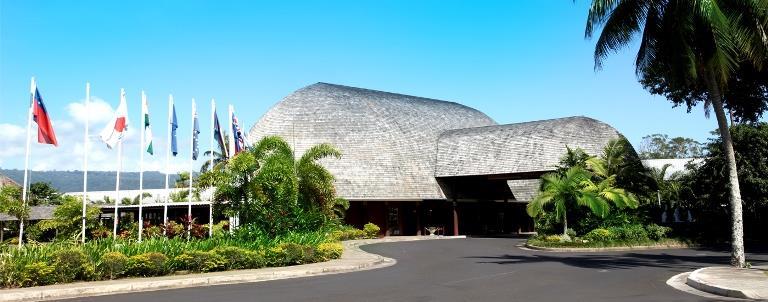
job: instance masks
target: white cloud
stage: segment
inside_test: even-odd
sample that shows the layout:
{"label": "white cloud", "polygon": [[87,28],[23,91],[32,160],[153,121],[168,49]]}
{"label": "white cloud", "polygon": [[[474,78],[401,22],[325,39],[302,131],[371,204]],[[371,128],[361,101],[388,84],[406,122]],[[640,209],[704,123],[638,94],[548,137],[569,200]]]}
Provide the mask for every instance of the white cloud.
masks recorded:
{"label": "white cloud", "polygon": [[91,124],[107,123],[112,117],[114,113],[114,110],[111,105],[100,98],[92,97],[86,109],[85,101],[84,99],[77,102],[74,102],[67,105],[67,110],[70,116],[78,123],[84,123],[87,118]]}

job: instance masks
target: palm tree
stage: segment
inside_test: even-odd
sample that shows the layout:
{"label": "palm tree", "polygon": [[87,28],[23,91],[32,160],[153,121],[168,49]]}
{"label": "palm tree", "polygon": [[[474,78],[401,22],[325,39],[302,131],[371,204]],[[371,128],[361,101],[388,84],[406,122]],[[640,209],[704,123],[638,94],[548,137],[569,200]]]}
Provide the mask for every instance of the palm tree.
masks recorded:
{"label": "palm tree", "polygon": [[768,59],[768,43],[766,37],[768,26],[768,0],[697,1],[685,0],[593,0],[590,8],[586,25],[586,37],[591,38],[596,29],[602,25],[602,30],[596,44],[594,56],[596,69],[600,69],[603,61],[608,55],[630,44],[635,36],[640,36],[640,44],[635,65],[638,76],[642,79],[659,72],[670,83],[689,86],[692,82],[707,88],[708,96],[705,107],[714,109],[728,164],[732,221],[732,263],[740,268],[745,266],[743,239],[742,205],[732,141],[724,109],[723,92],[732,72],[738,69],[740,63],[761,67]]}
{"label": "palm tree", "polygon": [[295,164],[296,175],[298,179],[300,200],[304,205],[318,207],[328,218],[335,214],[334,209],[338,201],[335,195],[334,176],[323,166],[318,161],[328,157],[341,158],[341,152],[330,144],[326,143],[314,146],[307,150]]}
{"label": "palm tree", "polygon": [[208,150],[203,153],[203,159],[206,159],[202,165],[201,164],[200,173],[203,173],[211,170],[211,162],[210,157],[213,153],[213,168],[220,166],[220,164],[224,163],[228,159],[221,153],[216,151]]}
{"label": "palm tree", "polygon": [[[200,169],[200,173],[203,173],[211,169],[211,162],[210,157],[213,153],[213,168],[220,167],[220,164],[225,163],[228,158],[223,152],[219,152],[214,150],[208,150],[203,153],[203,159],[206,159],[202,165]],[[224,132],[224,145],[228,147],[229,141],[229,136],[226,135],[226,132]]]}
{"label": "palm tree", "polygon": [[555,216],[563,221],[563,235],[567,233],[568,226],[567,217],[567,211],[574,206],[582,206],[587,207],[595,214],[601,217],[605,217],[609,211],[611,203],[620,208],[629,207],[636,208],[638,203],[633,195],[613,186],[615,179],[614,175],[596,184],[591,181],[593,174],[581,167],[576,166],[569,169],[562,175],[555,173],[550,173],[542,176],[541,190],[527,206],[527,213],[532,217],[536,217],[545,212],[545,208],[551,205],[554,209]]}

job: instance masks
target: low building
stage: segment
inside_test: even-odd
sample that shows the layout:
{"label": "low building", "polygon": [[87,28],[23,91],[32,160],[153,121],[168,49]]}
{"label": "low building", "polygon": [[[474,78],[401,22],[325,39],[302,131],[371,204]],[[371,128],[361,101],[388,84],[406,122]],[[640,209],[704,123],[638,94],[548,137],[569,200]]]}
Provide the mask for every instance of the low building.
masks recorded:
{"label": "low building", "polygon": [[359,227],[370,221],[380,226],[386,235],[404,235],[423,234],[426,228],[437,228],[450,235],[467,234],[513,234],[533,231],[532,220],[525,214],[524,207],[537,192],[539,176],[552,171],[567,147],[584,149],[587,153],[598,154],[609,140],[620,137],[619,132],[605,123],[586,117],[574,117],[501,125],[480,111],[457,103],[324,83],[318,83],[301,89],[286,97],[269,110],[250,130],[248,139],[254,142],[267,135],[279,135],[291,144],[299,155],[316,144],[331,143],[343,152],[342,159],[327,159],[322,162],[336,177],[335,185],[339,196],[348,199],[351,205],[346,215],[346,222]]}

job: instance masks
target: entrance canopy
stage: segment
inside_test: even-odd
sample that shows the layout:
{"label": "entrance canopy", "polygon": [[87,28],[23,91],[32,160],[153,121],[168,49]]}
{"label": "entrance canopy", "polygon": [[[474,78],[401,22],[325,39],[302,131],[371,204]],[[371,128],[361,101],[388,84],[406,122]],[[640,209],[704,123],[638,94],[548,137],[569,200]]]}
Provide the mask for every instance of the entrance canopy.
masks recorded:
{"label": "entrance canopy", "polygon": [[612,139],[620,138],[620,134],[612,127],[597,120],[585,117],[568,117],[563,118],[531,122],[460,129],[446,131],[438,138],[435,175],[448,199],[472,199],[529,201],[535,193],[538,186],[538,180],[543,174],[553,171],[568,147],[582,149],[590,155],[599,155],[606,144]]}

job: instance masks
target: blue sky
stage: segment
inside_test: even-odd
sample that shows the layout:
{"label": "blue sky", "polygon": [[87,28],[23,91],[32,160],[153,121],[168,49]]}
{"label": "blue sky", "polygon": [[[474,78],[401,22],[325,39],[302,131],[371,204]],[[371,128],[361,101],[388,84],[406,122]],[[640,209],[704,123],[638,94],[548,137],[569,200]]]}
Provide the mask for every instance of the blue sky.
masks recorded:
{"label": "blue sky", "polygon": [[[241,121],[250,128],[269,107],[296,89],[319,81],[460,102],[484,112],[501,124],[576,115],[591,116],[615,126],[637,146],[643,136],[656,133],[690,137],[704,142],[716,126],[714,119],[705,119],[701,107],[688,114],[684,108],[674,108],[664,98],[651,96],[637,82],[633,66],[636,46],[608,58],[602,71],[594,72],[592,54],[594,41],[585,40],[583,34],[588,1],[362,1],[72,1],[0,0],[0,168],[23,168],[23,135],[30,77],[35,76],[60,137],[61,147],[34,145],[31,166],[36,169],[79,169],[82,150],[82,119],[89,116],[94,134],[104,127],[112,108],[117,106],[120,88],[126,88],[133,125],[139,119],[139,94],[143,88],[148,95],[159,154],[164,154],[165,124],[168,93],[175,95],[180,123],[181,158],[173,160],[172,169],[186,168],[191,99],[196,98],[201,108],[201,129],[208,129],[208,101],[216,97],[221,118],[226,115],[226,104],[233,104]],[[93,138],[91,169],[114,170],[114,153]],[[127,137],[125,170],[138,170],[138,135]],[[86,80],[92,84],[92,97],[102,100],[87,113],[75,103],[82,102]],[[148,158],[148,169],[162,169],[164,156]],[[208,150],[208,132],[203,130],[201,150]]]}

